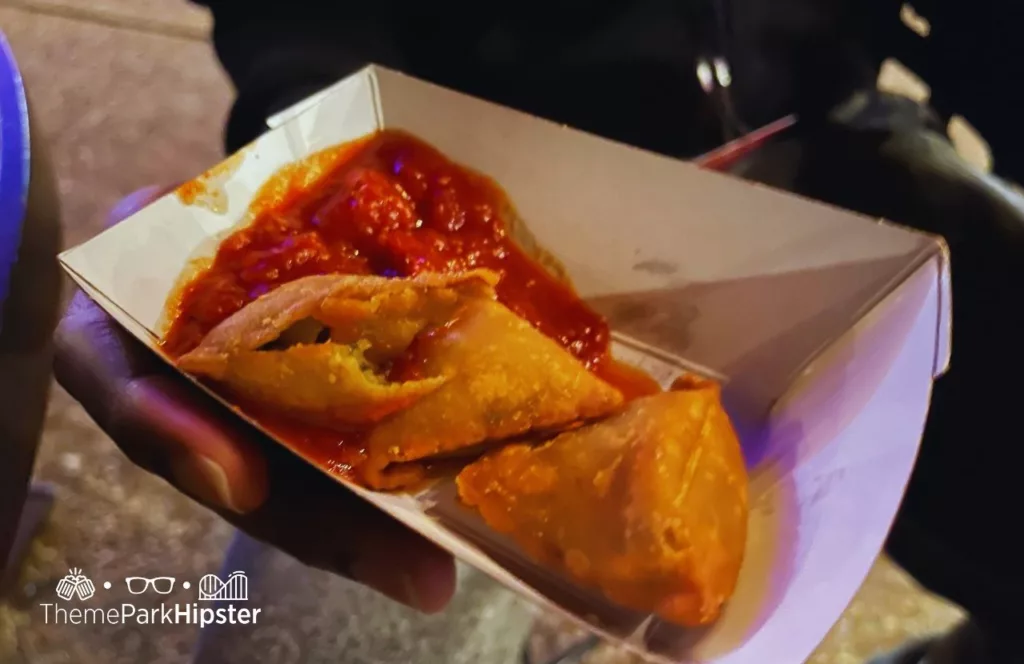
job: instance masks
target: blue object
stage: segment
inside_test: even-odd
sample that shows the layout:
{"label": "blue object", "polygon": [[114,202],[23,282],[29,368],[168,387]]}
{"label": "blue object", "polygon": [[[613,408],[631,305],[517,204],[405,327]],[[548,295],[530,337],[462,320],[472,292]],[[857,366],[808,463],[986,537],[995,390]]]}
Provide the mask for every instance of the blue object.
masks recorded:
{"label": "blue object", "polygon": [[3,326],[4,303],[9,293],[11,274],[17,258],[26,210],[29,184],[30,164],[30,145],[27,101],[21,76],[6,38],[0,31],[0,331]]}

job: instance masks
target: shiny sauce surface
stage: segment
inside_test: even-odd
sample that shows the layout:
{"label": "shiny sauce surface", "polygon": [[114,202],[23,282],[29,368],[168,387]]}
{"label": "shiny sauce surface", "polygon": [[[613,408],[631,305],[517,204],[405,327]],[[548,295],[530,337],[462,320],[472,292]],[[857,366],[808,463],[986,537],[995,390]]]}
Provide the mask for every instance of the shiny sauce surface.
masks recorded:
{"label": "shiny sauce surface", "polygon": [[[615,362],[610,356],[608,324],[568,287],[522,251],[509,235],[505,216],[512,209],[505,194],[493,181],[453,163],[434,148],[404,132],[386,130],[319,156],[329,165],[313,184],[284,191],[270,186],[254,200],[252,222],[223,239],[211,263],[192,277],[180,290],[162,348],[175,357],[192,350],[212,328],[256,298],[282,284],[305,276],[335,273],[399,276],[489,268],[502,275],[497,291],[500,301],[561,345],[593,371],[621,389],[630,398],[659,390],[647,375]],[[314,430],[244,406],[244,411],[276,434],[340,473],[358,462],[361,432],[349,434]]]}

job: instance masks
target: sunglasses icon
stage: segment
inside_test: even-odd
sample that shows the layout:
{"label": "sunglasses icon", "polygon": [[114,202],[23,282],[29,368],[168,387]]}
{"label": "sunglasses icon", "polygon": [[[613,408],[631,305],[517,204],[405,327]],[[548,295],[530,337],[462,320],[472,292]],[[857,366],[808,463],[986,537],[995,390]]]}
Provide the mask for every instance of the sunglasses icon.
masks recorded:
{"label": "sunglasses icon", "polygon": [[125,580],[129,592],[134,595],[139,595],[151,589],[158,594],[165,595],[170,594],[173,590],[175,582],[175,578],[171,577],[158,577],[154,578],[136,577],[128,577]]}

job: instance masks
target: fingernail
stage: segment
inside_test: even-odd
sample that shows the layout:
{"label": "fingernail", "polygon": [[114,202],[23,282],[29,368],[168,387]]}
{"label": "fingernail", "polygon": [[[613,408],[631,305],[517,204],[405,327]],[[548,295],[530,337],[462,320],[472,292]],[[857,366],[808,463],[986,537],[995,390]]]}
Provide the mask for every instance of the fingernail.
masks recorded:
{"label": "fingernail", "polygon": [[407,574],[400,574],[400,580],[403,591],[403,596],[407,598],[407,603],[411,606],[421,611],[425,611],[426,607],[417,591],[416,587],[411,576]]}
{"label": "fingernail", "polygon": [[406,574],[398,571],[391,565],[383,565],[376,559],[363,559],[355,562],[351,568],[352,579],[375,590],[396,601],[416,609],[421,609],[420,602],[412,578]]}
{"label": "fingernail", "polygon": [[239,513],[243,513],[234,500],[227,474],[221,466],[211,459],[201,455],[189,454],[175,458],[171,463],[171,471],[177,487],[209,506],[223,508]]}

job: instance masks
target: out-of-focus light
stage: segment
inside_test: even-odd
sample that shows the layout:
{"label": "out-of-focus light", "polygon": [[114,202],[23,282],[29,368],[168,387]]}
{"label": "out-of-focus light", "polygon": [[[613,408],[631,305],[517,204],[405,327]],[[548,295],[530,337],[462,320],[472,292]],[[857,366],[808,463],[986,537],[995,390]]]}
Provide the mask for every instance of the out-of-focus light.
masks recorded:
{"label": "out-of-focus light", "polygon": [[722,58],[715,58],[714,63],[714,67],[715,75],[719,83],[723,87],[730,87],[732,80],[731,71],[727,62]]}
{"label": "out-of-focus light", "polygon": [[697,65],[696,73],[701,86],[706,93],[710,93],[713,89],[714,85],[714,75],[710,64],[702,58]]}
{"label": "out-of-focus light", "polygon": [[908,4],[904,4],[901,8],[900,15],[901,21],[910,29],[921,37],[928,37],[931,29],[930,22],[924,17],[918,14],[912,5]]}

